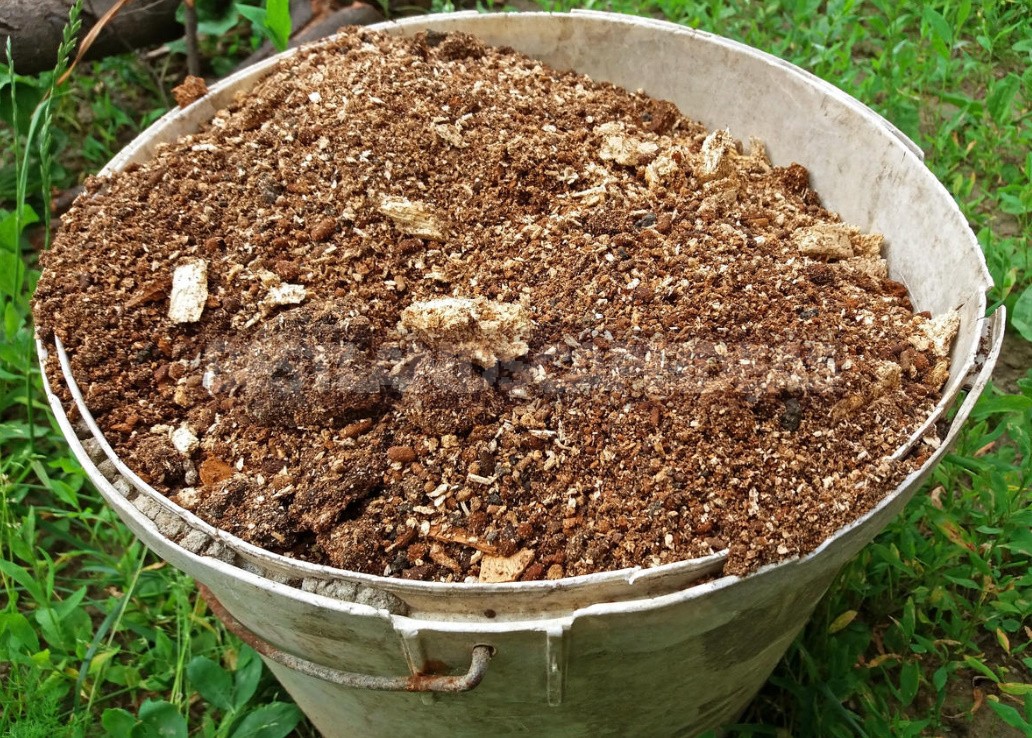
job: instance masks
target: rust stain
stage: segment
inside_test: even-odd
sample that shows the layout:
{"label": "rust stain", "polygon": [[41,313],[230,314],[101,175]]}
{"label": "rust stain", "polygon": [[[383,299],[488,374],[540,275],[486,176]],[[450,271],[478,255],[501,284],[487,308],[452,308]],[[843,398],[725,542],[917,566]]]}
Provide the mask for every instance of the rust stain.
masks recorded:
{"label": "rust stain", "polygon": [[435,688],[439,688],[442,681],[457,678],[453,677],[443,677],[450,669],[445,662],[435,659],[427,659],[423,664],[419,672],[408,677],[406,691],[418,692],[435,691]]}
{"label": "rust stain", "polygon": [[208,607],[231,632],[260,654],[273,658],[278,651],[267,642],[260,638],[234,618],[224,607],[221,603],[204,584],[198,583],[199,594]]}
{"label": "rust stain", "polygon": [[432,659],[425,661],[423,666],[418,673],[421,675],[442,675],[447,674],[450,670],[449,666],[443,661]]}
{"label": "rust stain", "polygon": [[278,649],[251,631],[230,614],[206,586],[198,583],[200,595],[214,614],[224,623],[227,628],[260,654],[287,667],[324,680],[350,687],[387,691],[432,692],[464,692],[474,689],[482,680],[488,664],[494,652],[492,647],[480,645],[474,647],[469,671],[464,675],[444,676],[450,669],[446,663],[438,660],[427,660],[418,674],[402,677],[381,677],[343,672],[309,662]]}

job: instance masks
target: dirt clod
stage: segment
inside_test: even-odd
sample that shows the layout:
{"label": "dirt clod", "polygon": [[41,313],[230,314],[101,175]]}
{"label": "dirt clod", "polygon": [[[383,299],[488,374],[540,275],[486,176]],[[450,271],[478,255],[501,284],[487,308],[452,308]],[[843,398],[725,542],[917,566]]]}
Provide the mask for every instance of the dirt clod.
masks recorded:
{"label": "dirt clod", "polygon": [[181,108],[185,108],[208,93],[208,90],[204,79],[193,75],[187,75],[181,84],[172,89],[172,93],[177,105]]}
{"label": "dirt clod", "polygon": [[233,475],[233,468],[228,464],[220,459],[213,457],[209,457],[200,464],[198,471],[201,483],[207,487],[213,486]]}
{"label": "dirt clod", "polygon": [[393,446],[387,449],[387,456],[391,461],[404,464],[414,462],[417,457],[415,450],[409,446]]}

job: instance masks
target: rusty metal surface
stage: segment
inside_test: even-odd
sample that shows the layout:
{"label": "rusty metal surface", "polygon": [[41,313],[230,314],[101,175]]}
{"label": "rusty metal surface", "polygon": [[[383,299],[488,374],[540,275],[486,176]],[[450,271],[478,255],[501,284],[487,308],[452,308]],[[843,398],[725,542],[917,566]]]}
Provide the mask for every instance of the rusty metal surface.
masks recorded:
{"label": "rusty metal surface", "polygon": [[442,662],[429,662],[421,672],[405,676],[393,677],[376,676],[338,670],[301,658],[274,646],[256,634],[233,616],[204,584],[199,584],[198,588],[201,596],[211,610],[230,631],[261,655],[294,671],[348,688],[384,691],[454,693],[467,692],[477,687],[483,679],[494,652],[491,646],[482,645],[474,646],[469,667],[465,674],[451,676],[433,673],[444,669]]}

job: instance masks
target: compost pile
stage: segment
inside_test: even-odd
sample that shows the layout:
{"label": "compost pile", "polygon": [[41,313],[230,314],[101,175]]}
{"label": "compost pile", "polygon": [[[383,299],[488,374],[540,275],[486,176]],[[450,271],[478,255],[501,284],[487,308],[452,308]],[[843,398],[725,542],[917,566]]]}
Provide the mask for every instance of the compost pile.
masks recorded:
{"label": "compost pile", "polygon": [[742,147],[726,130],[708,132],[669,103],[551,68],[507,49],[488,48],[469,36],[425,34],[404,39],[355,30],[281,62],[270,75],[197,133],[158,149],[150,162],[88,183],[46,258],[35,304],[40,335],[61,337],[88,406],[123,460],[152,485],[214,525],[272,551],[365,573],[437,581],[503,581],[556,578],[727,552],[725,572],[738,574],[811,550],[838,528],[869,510],[931,451],[934,435],[899,462],[889,459],[926,420],[945,380],[957,317],[914,314],[904,286],[888,278],[878,235],[862,233],[823,208],[803,166],[772,167],[759,140]]}

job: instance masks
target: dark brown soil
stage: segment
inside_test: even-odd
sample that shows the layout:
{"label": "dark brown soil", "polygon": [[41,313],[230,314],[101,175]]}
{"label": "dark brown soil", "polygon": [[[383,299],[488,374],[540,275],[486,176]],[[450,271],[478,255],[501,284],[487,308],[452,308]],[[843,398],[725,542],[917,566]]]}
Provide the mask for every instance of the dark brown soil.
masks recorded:
{"label": "dark brown soil", "polygon": [[707,133],[667,103],[546,67],[511,51],[486,48],[470,37],[432,35],[400,40],[360,31],[300,52],[198,134],[161,148],[150,163],[91,183],[64,221],[36,294],[40,334],[61,336],[90,408],[124,459],[152,484],[218,527],[275,551],[362,572],[441,581],[553,578],[639,565],[651,566],[729,549],[726,572],[739,574],[813,549],[832,532],[869,509],[930,451],[925,444],[900,465],[886,460],[925,419],[947,374],[951,320],[914,316],[904,287],[886,277],[878,236],[860,234],[823,209],[803,166],[773,167],[755,140],[744,154],[726,132]]}

